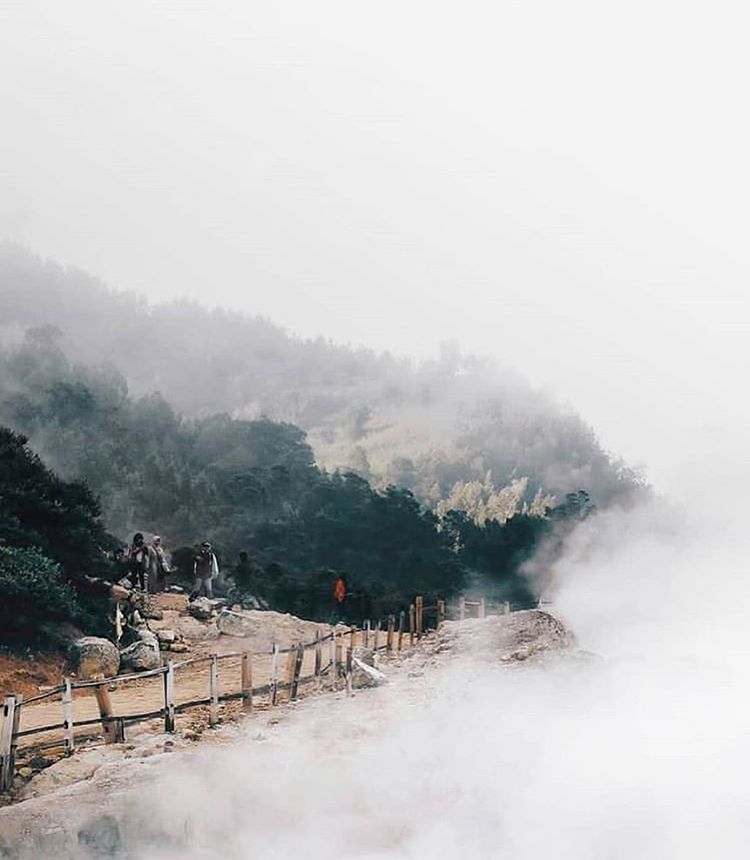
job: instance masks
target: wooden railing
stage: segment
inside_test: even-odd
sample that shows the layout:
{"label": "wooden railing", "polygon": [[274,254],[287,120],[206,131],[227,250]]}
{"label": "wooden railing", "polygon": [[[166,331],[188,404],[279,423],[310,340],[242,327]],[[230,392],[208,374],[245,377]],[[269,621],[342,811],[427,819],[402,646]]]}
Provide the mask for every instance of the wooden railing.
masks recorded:
{"label": "wooden railing", "polygon": [[[100,739],[109,744],[125,741],[125,727],[147,720],[161,719],[166,732],[175,732],[176,715],[196,707],[208,707],[208,725],[218,724],[220,704],[237,700],[248,713],[258,698],[267,697],[268,706],[276,706],[285,692],[289,701],[297,700],[302,685],[311,684],[319,690],[327,679],[334,690],[341,682],[349,695],[353,692],[353,652],[357,644],[377,652],[400,652],[407,635],[411,646],[429,629],[438,629],[446,618],[446,601],[440,600],[427,607],[420,595],[408,609],[408,629],[405,611],[387,616],[386,622],[366,620],[361,627],[338,625],[325,635],[319,633],[310,641],[281,648],[275,643],[268,652],[240,651],[195,657],[179,661],[168,660],[165,665],[148,671],[91,680],[64,679],[61,684],[25,700],[19,694],[4,697],[0,727],[0,792],[9,791],[13,780],[16,750],[30,739],[36,739],[32,745],[41,749],[62,746],[69,756],[79,742]],[[110,693],[127,684],[143,686],[142,682],[161,677],[158,706],[133,713],[116,714]],[[22,728],[21,716],[31,705],[38,705],[58,696],[60,700],[62,721]],[[208,683],[204,690],[207,695],[177,701],[178,675],[202,666],[208,666]],[[489,607],[483,599],[474,601],[460,597],[453,616],[461,621],[476,607],[476,617],[484,618],[489,610],[502,614],[510,612],[510,603]],[[75,691],[92,691],[96,700],[95,715],[85,719],[74,719]],[[253,686],[254,667],[262,660],[270,661],[267,683]],[[220,688],[220,666],[235,673],[233,690],[222,692]],[[305,655],[313,653],[312,665],[305,675]],[[95,727],[95,734],[80,734],[80,730]],[[425,624],[425,614],[434,619],[434,626]],[[280,663],[285,656],[286,660],[283,670]]]}

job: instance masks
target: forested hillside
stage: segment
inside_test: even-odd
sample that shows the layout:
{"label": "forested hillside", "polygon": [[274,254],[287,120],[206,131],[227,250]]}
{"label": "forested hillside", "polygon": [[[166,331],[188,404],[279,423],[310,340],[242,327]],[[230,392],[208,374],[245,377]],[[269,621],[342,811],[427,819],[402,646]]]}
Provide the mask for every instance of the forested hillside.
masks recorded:
{"label": "forested hillside", "polygon": [[[535,600],[537,583],[527,577],[524,565],[544,539],[559,540],[569,526],[588,513],[591,507],[587,494],[575,494],[542,517],[518,513],[504,523],[492,518],[480,526],[462,511],[446,510],[440,517],[422,505],[408,489],[392,486],[378,490],[352,472],[326,473],[317,466],[303,431],[291,424],[261,419],[250,421],[219,414],[202,418],[183,419],[157,394],[131,399],[125,379],[113,370],[98,370],[71,363],[47,331],[32,332],[20,347],[0,354],[0,422],[29,437],[31,445],[68,478],[86,482],[66,485],[50,474],[13,433],[5,430],[4,443],[17,462],[32,464],[36,478],[22,481],[18,469],[4,467],[0,476],[0,530],[8,545],[40,550],[59,562],[70,580],[107,569],[103,550],[114,545],[99,519],[99,496],[105,526],[123,542],[136,530],[161,534],[178,559],[189,559],[196,541],[210,538],[229,570],[241,549],[248,551],[272,606],[310,617],[327,617],[331,610],[331,585],[337,574],[345,575],[358,602],[349,606],[356,617],[403,608],[416,593],[449,596],[480,582],[484,592],[522,604]],[[31,502],[60,520],[55,542],[18,522]],[[77,501],[77,509],[46,501],[46,486]],[[84,531],[77,510],[82,506],[88,513]],[[22,506],[13,503],[21,491],[30,497]]]}
{"label": "forested hillside", "polygon": [[[151,410],[150,432],[166,434],[175,417],[153,393],[158,391],[181,413],[198,421],[191,431],[202,439],[215,433],[216,413],[226,413],[236,419],[268,419],[293,423],[305,431],[319,467],[353,471],[381,489],[392,483],[409,489],[431,509],[461,508],[480,522],[488,516],[501,520],[525,506],[539,514],[554,500],[584,488],[598,506],[631,499],[643,488],[637,476],[602,450],[589,426],[512,373],[500,369],[491,361],[459,355],[447,348],[440,359],[419,365],[388,355],[292,337],[267,320],[221,311],[210,311],[186,301],[153,306],[129,293],[114,292],[81,271],[65,270],[11,245],[0,248],[0,336],[6,345],[19,344],[28,329],[50,326],[35,337],[58,343],[72,361],[117,369],[99,373],[91,383],[102,398],[117,407],[126,382],[135,396],[147,396],[132,407],[142,417]],[[70,390],[63,396],[77,409],[87,408]],[[57,445],[55,465],[65,465],[64,446]],[[113,509],[121,510],[131,492],[112,502]],[[102,456],[106,468],[127,469]],[[111,387],[102,384],[102,373],[110,379]],[[512,359],[522,367],[523,356]]]}

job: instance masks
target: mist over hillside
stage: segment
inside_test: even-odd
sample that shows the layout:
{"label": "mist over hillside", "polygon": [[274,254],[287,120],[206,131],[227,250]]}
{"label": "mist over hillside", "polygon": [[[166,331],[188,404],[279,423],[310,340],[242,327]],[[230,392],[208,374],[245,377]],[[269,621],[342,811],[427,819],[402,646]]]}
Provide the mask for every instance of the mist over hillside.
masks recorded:
{"label": "mist over hillside", "polygon": [[[132,395],[160,392],[179,412],[196,419],[223,412],[242,419],[268,418],[295,424],[306,431],[320,467],[355,471],[377,486],[396,484],[411,489],[428,505],[462,509],[481,520],[488,517],[501,521],[518,509],[542,510],[556,497],[585,488],[597,505],[629,501],[644,486],[636,473],[604,451],[586,422],[490,359],[462,355],[457,348],[446,346],[439,358],[421,363],[326,341],[297,339],[266,319],[201,306],[185,301],[154,305],[131,293],[115,291],[81,270],[60,267],[12,244],[0,246],[0,339],[6,348],[22,343],[29,329],[52,326],[34,337],[55,341],[72,361],[96,366],[111,365],[123,374]],[[508,357],[523,371],[523,356]],[[393,309],[394,326],[399,324],[398,308]]]}

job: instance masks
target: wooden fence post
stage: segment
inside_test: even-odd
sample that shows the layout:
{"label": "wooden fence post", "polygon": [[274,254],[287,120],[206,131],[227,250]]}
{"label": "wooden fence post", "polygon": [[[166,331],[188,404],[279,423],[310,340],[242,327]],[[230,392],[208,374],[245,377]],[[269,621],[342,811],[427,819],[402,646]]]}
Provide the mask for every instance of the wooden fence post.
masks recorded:
{"label": "wooden fence post", "polygon": [[2,718],[2,723],[0,727],[0,792],[10,791],[14,776],[13,736],[14,730],[16,707],[16,696],[7,696],[4,700]]}
{"label": "wooden fence post", "polygon": [[339,678],[340,668],[343,664],[343,633],[339,634],[337,632],[337,628],[333,627],[333,656],[332,661],[334,687],[335,687]]}
{"label": "wooden fence post", "polygon": [[405,612],[401,609],[399,616],[398,641],[397,645],[399,653],[402,649],[402,644],[404,632],[405,622]]}
{"label": "wooden fence post", "polygon": [[414,645],[415,627],[415,605],[411,604],[409,608],[409,627],[410,645]]}
{"label": "wooden fence post", "polygon": [[506,615],[510,614],[511,608],[510,602],[508,601],[504,601],[503,606],[503,614]]}
{"label": "wooden fence post", "polygon": [[445,599],[437,599],[437,619],[436,626],[438,630],[444,622],[446,613],[445,608]]}
{"label": "wooden fence post", "polygon": [[270,702],[272,706],[275,706],[277,702],[278,682],[278,672],[279,650],[278,644],[274,643],[272,647],[272,654],[270,678]]}
{"label": "wooden fence post", "polygon": [[241,684],[243,708],[247,711],[251,711],[253,706],[252,695],[253,686],[252,679],[252,654],[249,650],[242,653],[241,662]]}
{"label": "wooden fence post", "polygon": [[332,626],[330,634],[329,657],[331,675],[335,686],[337,674],[336,648],[336,628]]}
{"label": "wooden fence post", "polygon": [[376,624],[374,637],[375,641],[374,649],[377,653],[379,646],[379,639],[382,626],[382,622],[379,618]]}
{"label": "wooden fence post", "polygon": [[11,725],[11,748],[10,755],[11,765],[13,768],[15,761],[15,754],[17,745],[16,741],[20,726],[21,709],[23,697],[21,694],[16,694],[16,705],[14,711],[13,719]]}
{"label": "wooden fence post", "polygon": [[175,731],[175,704],[174,695],[175,681],[174,664],[171,659],[167,661],[166,670],[163,676],[164,686],[164,704],[165,732],[172,733]]}
{"label": "wooden fence post", "polygon": [[117,726],[113,719],[113,710],[111,697],[107,688],[106,684],[102,683],[94,687],[94,692],[102,722],[102,727],[106,744],[116,743],[118,740]]}
{"label": "wooden fence post", "polygon": [[483,619],[486,617],[486,606],[485,599],[481,598],[479,602],[478,614],[478,618]]}
{"label": "wooden fence post", "polygon": [[423,601],[424,599],[422,595],[418,595],[415,600],[416,627],[417,639],[421,640],[423,632],[424,621],[423,610],[424,612]]}
{"label": "wooden fence post", "polygon": [[395,617],[392,613],[388,617],[387,636],[387,640],[386,644],[387,652],[390,653],[393,651],[393,644],[395,625]]}
{"label": "wooden fence post", "polygon": [[364,629],[363,638],[363,647],[368,649],[369,643],[369,636],[371,628],[371,621],[368,619],[363,622],[363,631]]}
{"label": "wooden fence post", "polygon": [[459,612],[459,621],[465,620],[466,616],[466,603],[465,598],[462,594],[459,598],[458,610]]}
{"label": "wooden fence post", "polygon": [[209,681],[210,691],[209,718],[209,726],[214,727],[218,722],[219,711],[218,690],[218,656],[214,653],[211,657]]}
{"label": "wooden fence post", "polygon": [[288,701],[291,700],[291,694],[294,677],[294,670],[296,659],[296,651],[297,643],[295,643],[287,653],[287,658],[285,672],[285,684],[288,688],[289,692]]}
{"label": "wooden fence post", "polygon": [[346,690],[348,697],[353,695],[353,648],[347,648],[346,665]]}
{"label": "wooden fence post", "polygon": [[73,702],[72,687],[70,679],[66,678],[64,681],[64,688],[62,696],[64,732],[66,753],[70,755],[74,752],[75,748],[73,713]]}
{"label": "wooden fence post", "polygon": [[304,657],[304,648],[302,644],[298,644],[295,652],[294,653],[294,660],[292,674],[290,694],[290,700],[297,700],[299,680]]}
{"label": "wooden fence post", "polygon": [[322,645],[320,641],[320,634],[317,630],[315,637],[315,649],[314,676],[316,689],[319,690],[321,686],[322,653]]}
{"label": "wooden fence post", "polygon": [[356,635],[356,626],[353,624],[350,628],[350,647],[353,649],[356,643],[355,641]]}

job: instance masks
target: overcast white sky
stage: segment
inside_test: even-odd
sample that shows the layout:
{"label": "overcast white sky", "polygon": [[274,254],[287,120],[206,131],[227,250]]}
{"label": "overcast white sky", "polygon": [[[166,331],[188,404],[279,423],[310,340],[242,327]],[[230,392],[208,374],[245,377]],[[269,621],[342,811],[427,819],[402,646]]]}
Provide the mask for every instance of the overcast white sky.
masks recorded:
{"label": "overcast white sky", "polygon": [[740,3],[634,2],[367,2],[42,2],[0,0],[0,233],[46,256],[87,269],[117,288],[138,290],[155,299],[184,295],[269,316],[294,331],[425,356],[451,338],[470,351],[491,352],[569,401],[594,425],[607,446],[649,466],[652,476],[668,480],[701,439],[710,443],[729,425],[744,425],[748,324],[750,141],[746,90],[750,72],[746,16]]}

